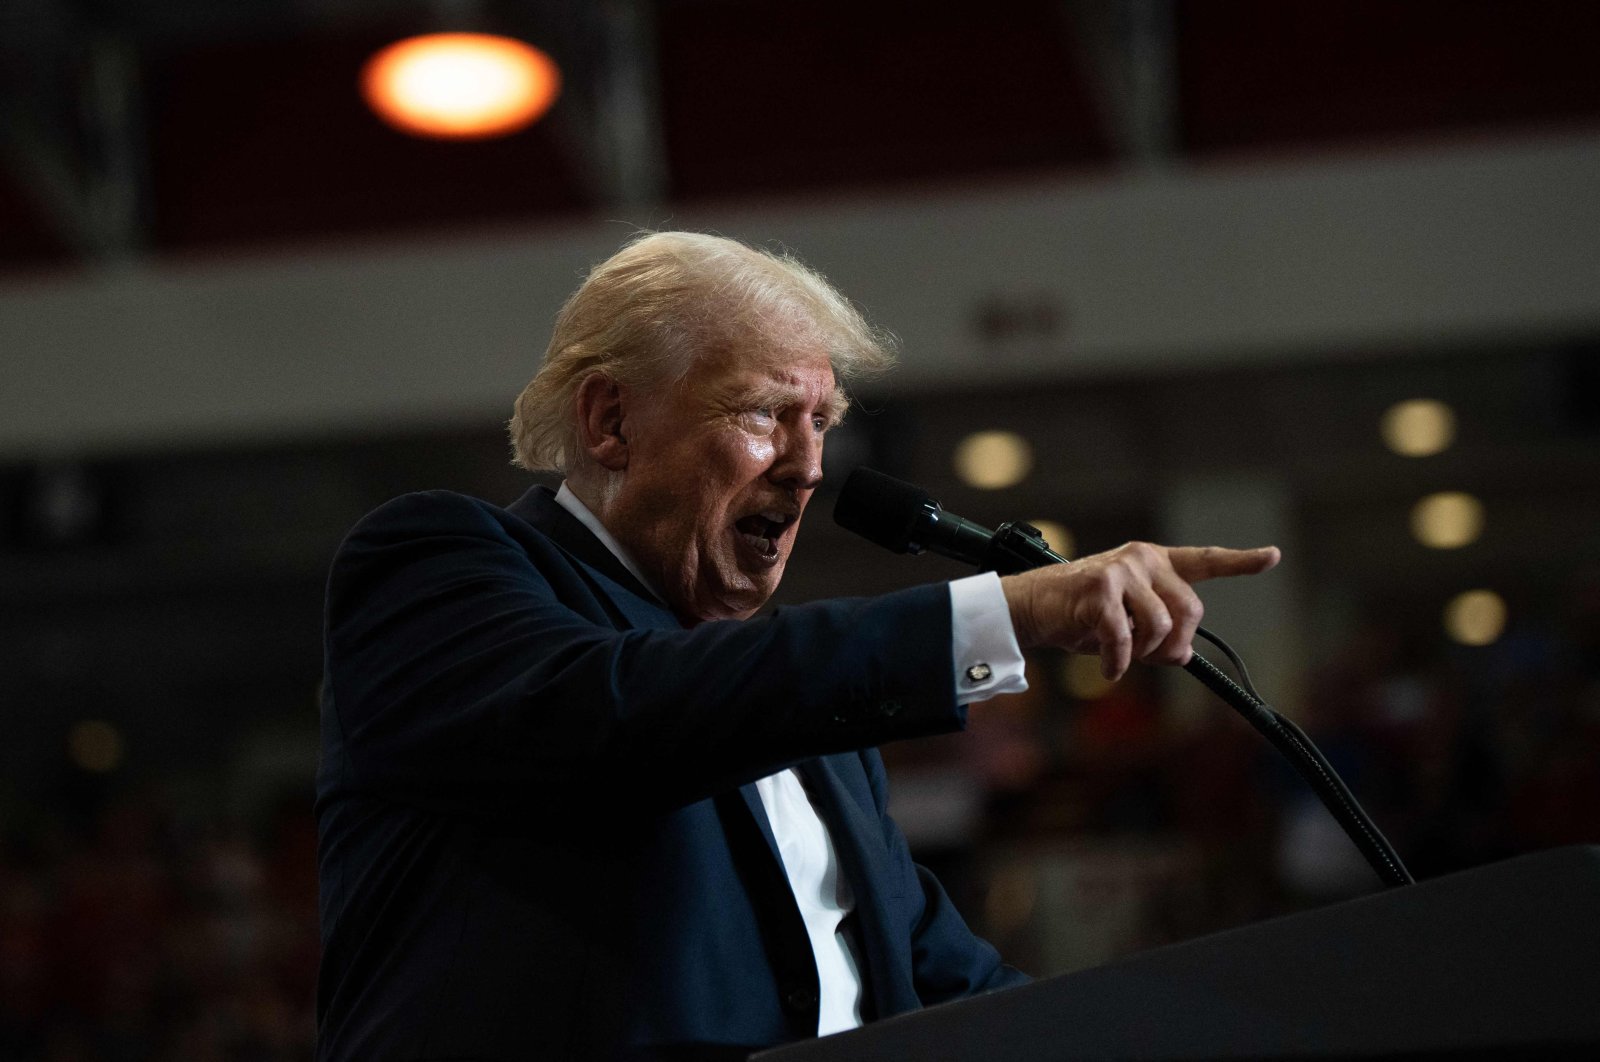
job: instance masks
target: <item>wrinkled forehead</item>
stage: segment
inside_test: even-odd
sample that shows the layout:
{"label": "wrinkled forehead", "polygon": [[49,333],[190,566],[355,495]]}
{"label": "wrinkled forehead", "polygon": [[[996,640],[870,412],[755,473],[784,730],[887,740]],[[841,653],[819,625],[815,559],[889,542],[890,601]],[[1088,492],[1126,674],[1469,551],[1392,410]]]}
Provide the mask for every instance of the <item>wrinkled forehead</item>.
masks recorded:
{"label": "wrinkled forehead", "polygon": [[836,361],[825,336],[817,329],[782,329],[741,329],[697,350],[689,376],[713,377],[745,380],[762,379],[774,387],[809,393],[823,380],[830,401],[842,407],[848,402],[845,391],[839,382]]}
{"label": "wrinkled forehead", "polygon": [[776,375],[793,375],[825,366],[832,372],[833,359],[825,341],[818,337],[781,331],[751,329],[719,337],[698,347],[695,357],[696,367],[703,367],[717,371],[758,371]]}

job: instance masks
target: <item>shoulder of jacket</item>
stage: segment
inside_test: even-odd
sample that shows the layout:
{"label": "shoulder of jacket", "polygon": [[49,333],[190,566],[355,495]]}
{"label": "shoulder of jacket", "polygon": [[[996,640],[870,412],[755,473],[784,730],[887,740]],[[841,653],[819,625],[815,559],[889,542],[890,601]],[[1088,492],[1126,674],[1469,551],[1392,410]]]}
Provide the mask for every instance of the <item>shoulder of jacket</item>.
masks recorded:
{"label": "shoulder of jacket", "polygon": [[545,537],[539,530],[500,505],[449,490],[430,490],[402,495],[384,503],[361,518],[349,531],[341,544],[340,551],[447,535],[462,535],[488,538],[527,546]]}
{"label": "shoulder of jacket", "polygon": [[404,494],[384,503],[365,515],[355,526],[357,530],[394,523],[483,521],[505,525],[522,522],[499,505],[454,491],[438,489]]}

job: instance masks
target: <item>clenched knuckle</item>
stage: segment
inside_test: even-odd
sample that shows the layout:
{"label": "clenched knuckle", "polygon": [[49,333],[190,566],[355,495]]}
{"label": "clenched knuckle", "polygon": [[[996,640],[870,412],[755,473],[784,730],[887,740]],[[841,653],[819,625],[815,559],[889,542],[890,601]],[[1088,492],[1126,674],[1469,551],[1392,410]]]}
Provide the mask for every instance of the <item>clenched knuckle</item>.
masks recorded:
{"label": "clenched knuckle", "polygon": [[1173,609],[1181,621],[1188,623],[1196,623],[1203,617],[1204,611],[1203,603],[1198,596],[1191,593],[1180,598],[1174,603]]}
{"label": "clenched knuckle", "polygon": [[1161,555],[1160,548],[1151,543],[1142,541],[1134,541],[1127,544],[1125,548],[1129,556],[1139,562],[1147,565],[1158,561]]}
{"label": "clenched knuckle", "polygon": [[1109,593],[1113,584],[1113,576],[1111,570],[1106,567],[1099,567],[1084,573],[1083,584],[1086,590],[1095,595],[1099,596]]}

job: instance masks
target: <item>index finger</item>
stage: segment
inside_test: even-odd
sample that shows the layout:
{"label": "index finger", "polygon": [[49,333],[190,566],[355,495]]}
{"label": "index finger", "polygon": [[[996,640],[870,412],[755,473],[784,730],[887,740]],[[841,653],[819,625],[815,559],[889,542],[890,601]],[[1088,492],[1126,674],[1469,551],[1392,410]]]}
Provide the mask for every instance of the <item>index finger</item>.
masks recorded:
{"label": "index finger", "polygon": [[1244,550],[1219,547],[1169,547],[1167,551],[1169,561],[1175,573],[1187,582],[1191,583],[1213,578],[1257,574],[1269,570],[1279,562],[1282,553],[1274,545]]}

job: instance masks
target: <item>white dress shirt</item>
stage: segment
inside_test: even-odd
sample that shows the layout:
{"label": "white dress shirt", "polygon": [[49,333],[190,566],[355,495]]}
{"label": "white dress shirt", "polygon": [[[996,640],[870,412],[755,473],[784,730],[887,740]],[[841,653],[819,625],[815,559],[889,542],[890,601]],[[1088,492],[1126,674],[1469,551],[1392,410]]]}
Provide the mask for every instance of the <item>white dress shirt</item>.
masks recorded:
{"label": "white dress shirt", "polygon": [[[809,936],[819,976],[820,1002],[819,1036],[861,1026],[863,986],[849,934],[842,925],[856,906],[847,880],[840,873],[832,838],[797,773],[792,768],[758,780],[755,784],[774,835],[789,883]],[[1023,661],[998,576],[991,572],[956,580],[949,584],[952,613],[952,665],[959,704],[975,703],[1001,693],[1021,692],[1027,688]],[[563,482],[555,500],[589,529],[640,583],[654,592],[654,588],[622,546]]]}

